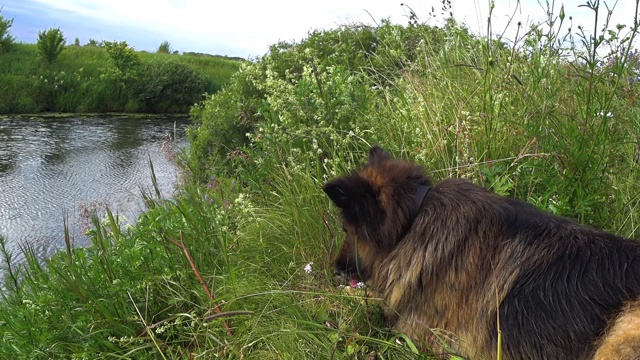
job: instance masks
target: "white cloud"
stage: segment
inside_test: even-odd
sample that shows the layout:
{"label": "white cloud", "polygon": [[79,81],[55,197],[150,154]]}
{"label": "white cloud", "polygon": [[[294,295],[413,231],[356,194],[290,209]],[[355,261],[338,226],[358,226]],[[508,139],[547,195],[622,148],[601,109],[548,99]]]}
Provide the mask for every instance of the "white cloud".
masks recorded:
{"label": "white cloud", "polygon": [[[73,17],[86,18],[102,22],[116,29],[125,27],[152,34],[157,38],[162,37],[181,50],[212,51],[214,46],[223,46],[234,49],[242,56],[265,54],[269,45],[281,40],[299,40],[306,36],[309,30],[320,28],[329,28],[348,22],[361,22],[372,23],[386,17],[397,23],[406,23],[408,19],[408,8],[399,5],[403,0],[336,0],[314,1],[274,0],[269,1],[243,0],[234,1],[196,0],[31,0],[46,6],[61,10]],[[544,21],[546,10],[535,0],[498,0],[495,5],[492,20],[494,34],[502,32],[512,14],[513,18],[511,27],[507,29],[506,38],[514,38],[516,25],[519,20],[524,24]],[[454,17],[466,23],[472,31],[485,35],[489,1],[452,0]],[[574,16],[574,26],[582,24],[590,31],[593,25],[593,13],[577,5],[584,4],[587,0],[568,0],[564,2],[567,17]],[[407,2],[422,20],[435,24],[438,19],[428,19],[432,8],[440,19],[441,0]],[[619,0],[611,22],[632,24],[635,1]],[[556,1],[555,10],[557,15],[561,3]]]}

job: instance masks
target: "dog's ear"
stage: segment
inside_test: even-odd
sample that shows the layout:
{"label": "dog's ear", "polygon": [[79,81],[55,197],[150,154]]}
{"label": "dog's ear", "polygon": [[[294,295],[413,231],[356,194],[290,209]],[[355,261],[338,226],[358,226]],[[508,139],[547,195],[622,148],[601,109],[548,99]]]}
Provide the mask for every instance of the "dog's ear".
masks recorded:
{"label": "dog's ear", "polygon": [[329,197],[335,205],[341,209],[346,220],[352,224],[359,226],[365,224],[379,224],[382,211],[375,191],[369,182],[357,174],[334,180],[325,184],[322,189]]}
{"label": "dog's ear", "polygon": [[385,151],[385,150],[378,146],[374,146],[370,148],[369,153],[368,165],[373,165],[384,161],[391,160],[392,156]]}
{"label": "dog's ear", "polygon": [[375,195],[371,186],[367,181],[358,175],[353,175],[351,176],[343,177],[326,183],[323,187],[323,191],[326,193],[336,206],[343,210],[347,210],[350,208],[354,207],[364,199],[364,198]]}

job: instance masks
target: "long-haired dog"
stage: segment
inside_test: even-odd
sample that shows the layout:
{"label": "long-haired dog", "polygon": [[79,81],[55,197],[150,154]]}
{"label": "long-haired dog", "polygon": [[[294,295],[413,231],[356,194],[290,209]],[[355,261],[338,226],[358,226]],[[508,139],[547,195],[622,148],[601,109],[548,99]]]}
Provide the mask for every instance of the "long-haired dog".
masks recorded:
{"label": "long-haired dog", "polygon": [[408,335],[416,342],[440,352],[442,343],[434,329],[456,336],[448,345],[457,354],[471,358],[495,359],[500,337],[502,359],[640,359],[640,243],[585,226],[571,220],[543,212],[527,203],[498,195],[461,179],[447,179],[434,185],[419,166],[394,159],[380,147],[372,147],[366,167],[357,172],[326,183],[322,189],[342,212],[346,240],[336,260],[336,269],[347,276],[364,281],[385,300],[385,313],[395,329]]}

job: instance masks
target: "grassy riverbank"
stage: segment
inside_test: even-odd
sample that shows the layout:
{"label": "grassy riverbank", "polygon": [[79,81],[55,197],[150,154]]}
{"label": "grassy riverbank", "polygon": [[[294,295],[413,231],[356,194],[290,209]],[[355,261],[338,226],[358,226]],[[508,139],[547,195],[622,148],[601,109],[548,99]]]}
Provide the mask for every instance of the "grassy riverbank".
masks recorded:
{"label": "grassy riverbank", "polygon": [[640,237],[639,120],[638,53],[620,49],[608,55],[606,47],[634,43],[637,31],[621,31],[614,37],[592,40],[574,29],[574,44],[584,40],[588,48],[557,42],[567,29],[553,16],[552,27],[533,30],[517,47],[479,38],[451,22],[442,30],[418,24],[403,27],[384,23],[375,28],[355,25],[315,32],[299,44],[277,43],[259,62],[243,65],[227,87],[191,110],[196,126],[189,132],[191,145],[184,159],[191,179],[176,200],[164,201],[148,194],[149,209],[133,229],[126,229],[110,214],[94,220],[93,246],[84,250],[69,248],[46,261],[46,268],[26,246],[27,264],[17,265],[4,261],[7,289],[0,310],[0,357],[17,359],[84,358],[183,359],[195,358],[288,359],[366,359],[372,351],[384,359],[433,357],[419,353],[410,341],[386,328],[377,300],[361,290],[349,291],[333,283],[332,259],[343,238],[336,211],[321,191],[322,183],[363,163],[368,146],[379,143],[394,154],[418,162],[432,171],[433,178],[464,177],[500,193],[528,200],[540,208],[627,236]]}
{"label": "grassy riverbank", "polygon": [[241,61],[207,55],[189,54],[172,54],[137,52],[141,63],[127,75],[131,78],[126,84],[112,74],[115,67],[104,47],[67,45],[56,61],[46,66],[38,55],[37,45],[16,43],[0,54],[0,114],[16,113],[63,112],[179,112],[186,113],[191,105],[200,100],[205,92],[212,94],[220,90],[240,66]]}

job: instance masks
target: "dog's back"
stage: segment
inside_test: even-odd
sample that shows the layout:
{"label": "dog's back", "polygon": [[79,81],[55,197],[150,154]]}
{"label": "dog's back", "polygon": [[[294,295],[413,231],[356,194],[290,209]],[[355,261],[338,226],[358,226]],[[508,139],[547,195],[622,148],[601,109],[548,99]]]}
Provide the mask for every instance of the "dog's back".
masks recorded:
{"label": "dog's back", "polygon": [[392,159],[383,149],[371,148],[368,165],[359,172],[326,184],[324,190],[343,211],[347,240],[336,261],[338,270],[362,276],[387,301],[387,315],[396,328],[427,347],[437,347],[441,339],[431,329],[437,328],[456,335],[455,341],[445,341],[461,354],[473,358],[496,358],[500,331],[503,359],[590,359],[640,359],[640,243],[607,233],[539,210],[530,204],[498,195],[461,179],[448,179],[434,185],[415,165]]}

